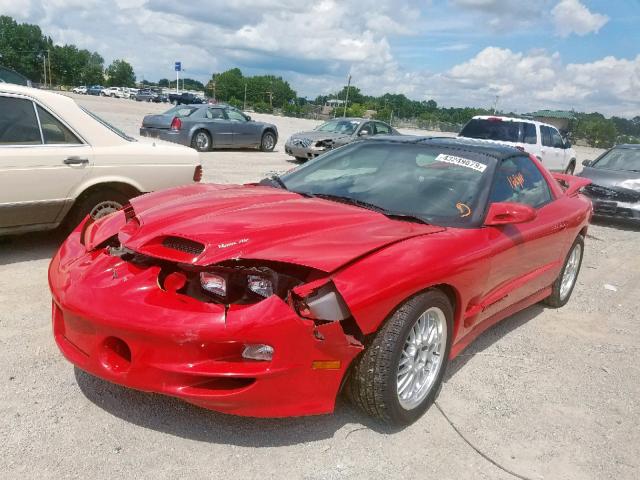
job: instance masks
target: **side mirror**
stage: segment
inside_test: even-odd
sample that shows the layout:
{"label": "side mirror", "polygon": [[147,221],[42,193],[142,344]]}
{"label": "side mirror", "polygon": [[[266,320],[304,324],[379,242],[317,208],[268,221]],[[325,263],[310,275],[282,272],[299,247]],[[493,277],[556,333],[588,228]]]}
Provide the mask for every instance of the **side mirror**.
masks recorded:
{"label": "side mirror", "polygon": [[593,162],[592,160],[583,160],[582,165],[586,167],[588,167],[592,166]]}
{"label": "side mirror", "polygon": [[362,129],[358,134],[358,136],[368,136],[370,134],[369,130],[365,129]]}
{"label": "side mirror", "polygon": [[564,148],[567,149],[571,148],[572,146],[568,139],[565,138],[563,142],[564,144]]}
{"label": "side mirror", "polygon": [[484,225],[489,226],[497,226],[523,223],[531,221],[537,217],[537,213],[535,209],[528,205],[518,203],[506,202],[497,202],[490,205]]}

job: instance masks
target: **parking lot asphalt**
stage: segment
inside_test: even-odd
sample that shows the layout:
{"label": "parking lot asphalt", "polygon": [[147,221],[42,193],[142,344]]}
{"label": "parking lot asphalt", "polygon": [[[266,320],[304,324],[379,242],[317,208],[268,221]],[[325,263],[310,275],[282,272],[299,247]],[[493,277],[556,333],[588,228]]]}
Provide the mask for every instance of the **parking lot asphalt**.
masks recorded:
{"label": "parking lot asphalt", "polygon": [[[381,427],[357,411],[344,399],[339,399],[334,415],[286,419],[256,419],[228,416],[200,409],[167,397],[128,390],[87,375],[66,362],[56,348],[51,334],[50,301],[46,275],[48,262],[62,239],[59,233],[43,233],[0,239],[0,447],[0,471],[3,478],[301,478],[306,479],[375,478],[511,479],[521,477],[533,479],[640,479],[640,230],[624,225],[599,223],[590,227],[582,269],[571,301],[557,311],[537,305],[509,318],[482,335],[450,365],[437,403],[415,424],[399,431]],[[277,124],[281,137],[274,153],[251,151],[217,151],[202,155],[206,181],[227,183],[258,180],[267,173],[294,167],[281,148],[289,133],[315,126],[315,121],[253,115]],[[126,100],[74,96],[78,101],[131,134],[135,134],[144,114],[163,111],[167,105],[143,104]],[[596,151],[577,150],[583,158],[592,158]]]}

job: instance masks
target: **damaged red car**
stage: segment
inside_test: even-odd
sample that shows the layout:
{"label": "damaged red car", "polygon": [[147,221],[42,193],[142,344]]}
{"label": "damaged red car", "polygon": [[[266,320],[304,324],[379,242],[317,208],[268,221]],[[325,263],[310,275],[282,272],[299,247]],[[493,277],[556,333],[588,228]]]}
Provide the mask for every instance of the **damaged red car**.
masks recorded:
{"label": "damaged red car", "polygon": [[485,329],[502,319],[539,301],[558,308],[569,300],[579,272],[592,204],[578,192],[589,180],[559,174],[552,176],[536,159],[515,148],[480,143],[471,140],[396,136],[366,140],[332,151],[284,175],[245,185],[191,185],[134,198],[124,209],[95,221],[87,218],[62,245],[50,264],[49,281],[53,297],[53,329],[56,342],[65,357],[79,368],[108,381],[136,389],[170,395],[212,410],[247,416],[274,417],[331,413],[341,389],[365,412],[387,423],[408,424],[420,417],[435,399],[448,362]]}

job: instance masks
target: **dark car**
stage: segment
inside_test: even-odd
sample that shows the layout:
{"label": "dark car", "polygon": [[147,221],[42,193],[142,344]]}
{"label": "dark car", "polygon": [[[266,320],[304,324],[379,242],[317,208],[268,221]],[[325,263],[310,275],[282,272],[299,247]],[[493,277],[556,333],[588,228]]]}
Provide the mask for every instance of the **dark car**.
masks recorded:
{"label": "dark car", "polygon": [[166,95],[157,90],[149,89],[140,89],[135,96],[135,101],[142,101],[158,103],[165,103],[169,101]]}
{"label": "dark car", "polygon": [[584,188],[584,193],[591,198],[594,209],[594,215],[613,218],[631,220],[640,223],[640,145],[619,145],[609,150],[593,161],[587,160],[583,161],[584,168],[580,176],[591,179],[593,183]]}
{"label": "dark car", "polygon": [[32,86],[32,82],[28,78],[12,69],[6,67],[0,66],[0,83],[8,83],[30,87]]}
{"label": "dark car", "polygon": [[104,87],[99,85],[95,85],[87,88],[87,95],[100,96]]}
{"label": "dark car", "polygon": [[286,141],[285,152],[301,161],[305,161],[314,158],[324,152],[341,146],[363,137],[378,135],[401,135],[393,127],[381,121],[361,118],[335,118],[319,126],[313,131],[300,132],[293,135]]}
{"label": "dark car", "polygon": [[204,99],[193,94],[188,92],[184,92],[180,94],[169,94],[168,99],[172,104],[177,105],[184,105],[201,104],[206,103]]}
{"label": "dark car", "polygon": [[278,139],[277,127],[272,124],[255,121],[242,112],[230,106],[229,105],[201,105],[177,106],[160,115],[148,115],[144,117],[140,132],[141,136],[157,138],[189,146],[201,152],[224,148],[258,148],[266,152],[273,151]]}

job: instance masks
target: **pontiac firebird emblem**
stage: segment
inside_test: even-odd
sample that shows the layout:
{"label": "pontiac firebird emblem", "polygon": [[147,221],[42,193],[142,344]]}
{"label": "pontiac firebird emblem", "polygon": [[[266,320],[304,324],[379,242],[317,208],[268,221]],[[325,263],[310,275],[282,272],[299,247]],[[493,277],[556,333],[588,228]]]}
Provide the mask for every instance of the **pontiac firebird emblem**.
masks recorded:
{"label": "pontiac firebird emblem", "polygon": [[247,243],[249,240],[246,238],[244,238],[239,240],[226,243],[222,243],[218,244],[218,249],[226,248],[237,245]]}

